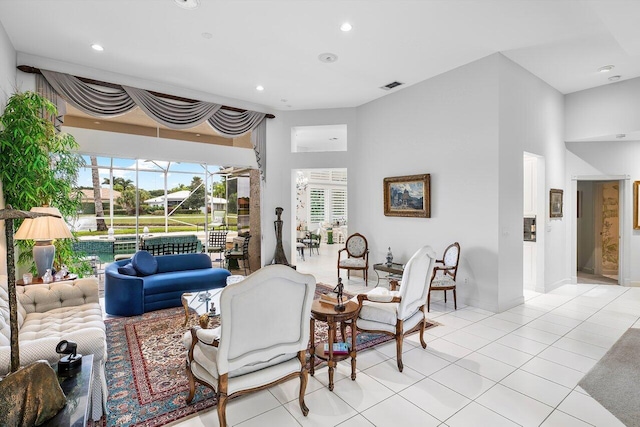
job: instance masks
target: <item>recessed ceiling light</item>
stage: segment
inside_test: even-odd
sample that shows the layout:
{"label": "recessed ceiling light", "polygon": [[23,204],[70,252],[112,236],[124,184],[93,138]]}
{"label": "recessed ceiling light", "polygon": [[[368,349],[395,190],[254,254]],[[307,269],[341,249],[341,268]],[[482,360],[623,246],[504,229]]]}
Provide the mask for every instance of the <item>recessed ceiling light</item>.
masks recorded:
{"label": "recessed ceiling light", "polygon": [[194,9],[198,7],[199,5],[199,0],[174,0],[176,4],[182,8],[187,9]]}
{"label": "recessed ceiling light", "polygon": [[203,38],[207,39],[211,39],[213,37],[212,33],[206,32],[204,32],[201,34]]}
{"label": "recessed ceiling light", "polygon": [[256,90],[259,91],[263,91],[264,89],[265,88],[261,85],[257,85],[259,86],[256,86]]}
{"label": "recessed ceiling light", "polygon": [[598,71],[602,73],[611,71],[615,66],[613,65],[607,65],[598,69]]}
{"label": "recessed ceiling light", "polygon": [[98,125],[102,123],[98,121],[93,121],[95,122],[93,123]]}
{"label": "recessed ceiling light", "polygon": [[617,133],[616,138],[621,139],[626,137],[626,134],[618,134]]}
{"label": "recessed ceiling light", "polygon": [[95,43],[91,45],[91,47],[92,49],[98,51],[104,51],[104,47],[99,44],[95,44]]}
{"label": "recessed ceiling light", "polygon": [[323,53],[318,56],[318,58],[321,62],[330,63],[336,62],[338,60],[338,56],[336,54],[330,53]]}
{"label": "recessed ceiling light", "polygon": [[196,136],[199,137],[202,135],[199,133],[197,133]]}
{"label": "recessed ceiling light", "polygon": [[346,22],[340,26],[341,31],[346,32],[348,32],[352,30],[352,26],[350,23]]}
{"label": "recessed ceiling light", "polygon": [[619,75],[614,75],[616,76],[612,76],[608,78],[608,80],[614,82],[620,80],[621,76]]}

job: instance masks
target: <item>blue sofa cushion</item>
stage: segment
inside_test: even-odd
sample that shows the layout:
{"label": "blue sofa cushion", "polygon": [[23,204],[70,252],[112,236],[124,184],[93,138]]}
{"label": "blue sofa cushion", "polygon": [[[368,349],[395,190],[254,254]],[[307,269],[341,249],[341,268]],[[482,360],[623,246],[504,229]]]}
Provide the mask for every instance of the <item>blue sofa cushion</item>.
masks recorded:
{"label": "blue sofa cushion", "polygon": [[132,264],[130,262],[122,266],[118,267],[118,273],[130,276],[137,276],[138,273]]}
{"label": "blue sofa cushion", "polygon": [[152,275],[156,273],[158,268],[158,263],[155,257],[148,252],[144,251],[137,251],[131,259],[131,263],[137,272],[142,276],[147,276]]}

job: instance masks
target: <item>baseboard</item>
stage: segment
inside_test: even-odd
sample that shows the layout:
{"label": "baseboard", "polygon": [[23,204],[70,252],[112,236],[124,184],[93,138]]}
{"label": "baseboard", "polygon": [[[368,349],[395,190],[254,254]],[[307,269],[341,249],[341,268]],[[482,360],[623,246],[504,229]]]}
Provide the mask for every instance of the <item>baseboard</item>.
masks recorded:
{"label": "baseboard", "polygon": [[624,286],[629,287],[640,287],[640,281],[629,281],[629,280],[625,282]]}

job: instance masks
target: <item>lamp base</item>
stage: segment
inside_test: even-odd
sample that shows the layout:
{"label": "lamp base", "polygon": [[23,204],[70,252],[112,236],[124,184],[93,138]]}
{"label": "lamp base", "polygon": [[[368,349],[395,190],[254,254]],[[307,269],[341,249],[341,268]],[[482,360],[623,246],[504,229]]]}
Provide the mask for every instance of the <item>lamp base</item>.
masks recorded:
{"label": "lamp base", "polygon": [[37,240],[33,248],[33,258],[37,268],[38,277],[43,277],[47,269],[51,269],[52,267],[55,254],[55,247],[52,243],[52,240]]}
{"label": "lamp base", "polygon": [[58,372],[62,374],[63,373],[67,373],[76,370],[81,367],[82,361],[82,354],[76,354],[75,356],[69,355],[62,357],[58,362]]}

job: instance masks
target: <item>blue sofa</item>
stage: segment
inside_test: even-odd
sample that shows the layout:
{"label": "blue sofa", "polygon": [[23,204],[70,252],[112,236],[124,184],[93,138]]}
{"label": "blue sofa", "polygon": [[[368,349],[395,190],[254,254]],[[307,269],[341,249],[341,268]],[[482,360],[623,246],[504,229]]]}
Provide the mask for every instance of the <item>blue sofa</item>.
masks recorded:
{"label": "blue sofa", "polygon": [[[226,279],[231,273],[225,269],[212,267],[211,260],[207,253],[189,254],[165,255],[152,257],[157,263],[157,269],[152,274],[148,271],[143,275],[131,275],[119,273],[119,267],[122,272],[131,261],[128,259],[114,262],[108,265],[105,270],[105,311],[109,314],[121,316],[132,316],[155,310],[172,307],[181,306],[181,295],[185,292],[207,290],[226,286]],[[143,254],[148,258],[149,254]]]}

